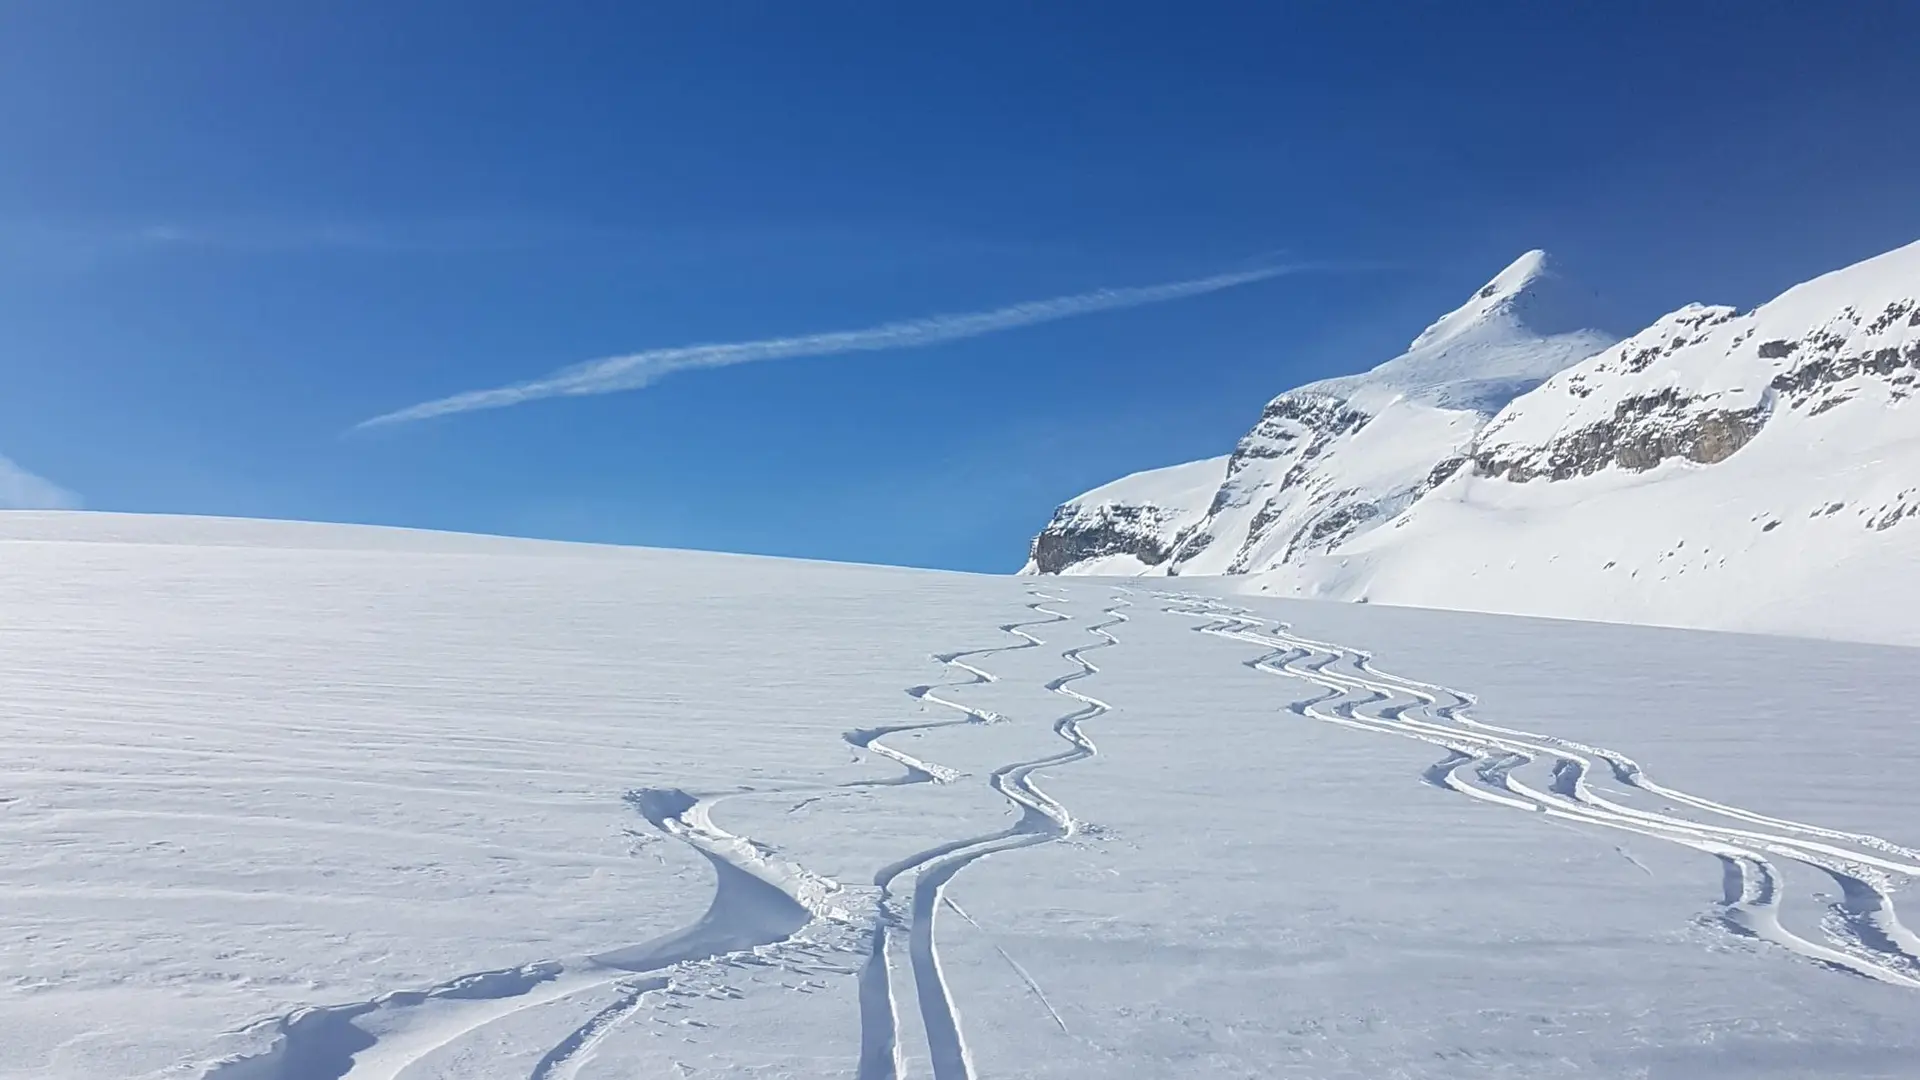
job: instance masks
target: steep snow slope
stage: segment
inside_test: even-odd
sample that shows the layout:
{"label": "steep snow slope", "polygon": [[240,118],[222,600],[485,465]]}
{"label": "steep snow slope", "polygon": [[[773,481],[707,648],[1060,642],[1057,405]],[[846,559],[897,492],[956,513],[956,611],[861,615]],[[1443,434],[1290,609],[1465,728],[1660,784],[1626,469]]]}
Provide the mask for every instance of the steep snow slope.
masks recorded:
{"label": "steep snow slope", "polygon": [[1920,1056],[1920,943],[1900,913],[1920,838],[1911,711],[1920,683],[1915,651],[1359,606],[1158,594],[1138,579],[1025,580],[316,525],[61,514],[0,514],[0,1077],[42,1080],[612,1080],[639,1076],[1140,1078],[1311,1077],[1895,1077]]}
{"label": "steep snow slope", "polygon": [[[1424,491],[1438,470],[1456,462],[1488,415],[1553,373],[1605,347],[1612,339],[1591,328],[1593,298],[1552,270],[1544,252],[1524,255],[1417,337],[1405,353],[1365,373],[1308,384],[1275,397],[1226,462],[1224,478],[1212,461],[1162,471],[1190,483],[1163,505],[1151,493],[1110,485],[1064,504],[1035,541],[1028,571],[1046,573],[1238,574],[1291,564],[1334,547],[1388,519]],[[1112,561],[1114,523],[1122,523],[1136,564]],[[1205,506],[1204,516],[1194,521],[1194,506]]]}
{"label": "steep snow slope", "polygon": [[1920,367],[1920,243],[1806,282],[1744,316],[1727,307],[1688,306],[1515,400],[1486,427],[1463,468],[1387,527],[1328,556],[1277,570],[1259,583],[1267,591],[1407,604],[1792,633],[1920,644],[1920,408],[1912,398]]}

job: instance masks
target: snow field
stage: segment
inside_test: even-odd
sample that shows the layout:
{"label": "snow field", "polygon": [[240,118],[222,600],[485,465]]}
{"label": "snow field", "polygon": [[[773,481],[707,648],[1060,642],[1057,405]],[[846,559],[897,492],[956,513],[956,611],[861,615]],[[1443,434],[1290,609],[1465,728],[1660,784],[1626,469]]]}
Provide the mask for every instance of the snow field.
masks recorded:
{"label": "snow field", "polygon": [[998,578],[291,524],[33,514],[0,516],[1,718],[0,849],[0,1077],[245,1080],[582,1080],[640,1075],[997,1077],[1900,1076],[1920,1049],[1920,954],[1900,919],[1920,824],[1910,712],[1920,681],[1912,650],[1229,596],[1216,583]]}

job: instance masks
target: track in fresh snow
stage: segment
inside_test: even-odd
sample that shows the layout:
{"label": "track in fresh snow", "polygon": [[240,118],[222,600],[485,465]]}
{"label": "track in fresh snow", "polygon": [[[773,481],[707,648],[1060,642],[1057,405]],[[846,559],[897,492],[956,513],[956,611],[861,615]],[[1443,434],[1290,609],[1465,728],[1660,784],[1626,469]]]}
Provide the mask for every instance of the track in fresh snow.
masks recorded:
{"label": "track in fresh snow", "polygon": [[585,993],[613,989],[616,999],[550,1049],[529,1073],[529,1080],[563,1080],[572,1076],[581,1055],[593,1048],[613,1027],[639,1009],[648,993],[674,990],[669,972],[682,965],[766,955],[818,920],[846,923],[851,918],[832,904],[838,885],[768,854],[760,845],[719,828],[710,819],[714,806],[730,796],[699,798],[677,789],[638,789],[625,796],[629,804],[657,830],[689,845],[709,861],[716,875],[709,908],[692,925],[651,940],[594,955],[462,976],[431,988],[391,992],[363,1002],[308,1008],[262,1023],[275,1033],[271,1047],[264,1053],[216,1064],[203,1074],[205,1080],[397,1080],[433,1055],[526,1010]]}
{"label": "track in fresh snow", "polygon": [[[1000,625],[1016,644],[936,655],[932,659],[967,676],[964,681],[907,687],[908,697],[961,713],[955,719],[887,725],[845,732],[846,745],[900,765],[902,775],[830,786],[760,789],[699,796],[672,787],[628,791],[625,801],[657,831],[691,846],[714,868],[714,889],[707,911],[686,927],[652,940],[587,956],[464,975],[430,987],[390,992],[362,1002],[305,1008],[255,1024],[273,1034],[267,1051],[213,1064],[202,1072],[202,1080],[401,1080],[429,1058],[527,1010],[592,992],[612,999],[544,1053],[527,1080],[572,1080],[596,1046],[658,994],[676,992],[673,971],[717,961],[767,962],[804,931],[825,923],[845,927],[854,917],[834,903],[840,887],[713,823],[714,808],[729,798],[778,795],[814,801],[863,789],[958,781],[961,773],[890,747],[883,738],[904,732],[1006,722],[1007,718],[942,694],[997,678],[968,660],[1046,644],[1026,628],[1072,621],[1044,605],[1068,600],[1035,592],[1028,607],[1045,618]],[[890,956],[894,939],[904,933],[936,1080],[969,1080],[973,1070],[935,944],[936,915],[942,904],[973,921],[943,894],[944,887],[966,866],[989,855],[1071,836],[1076,825],[1069,811],[1035,784],[1034,773],[1092,756],[1098,750],[1079,726],[1110,706],[1069,686],[1099,671],[1082,653],[1118,643],[1107,629],[1126,621],[1124,599],[1105,610],[1108,620],[1086,628],[1102,640],[1061,653],[1076,669],[1047,682],[1046,689],[1076,701],[1078,707],[1051,725],[1068,746],[1060,752],[1003,766],[988,781],[1018,811],[1018,819],[1005,830],[943,843],[885,867],[873,879],[880,891],[867,964],[859,975],[861,1034],[858,1080],[892,1080],[902,1072]],[[1005,957],[1057,1024],[1065,1024],[1023,968]],[[900,913],[893,886],[911,872],[915,877],[908,910]]]}
{"label": "track in fresh snow", "polygon": [[[1196,631],[1269,650],[1247,665],[1264,672],[1300,678],[1323,691],[1290,706],[1300,716],[1363,731],[1410,738],[1444,748],[1448,755],[1422,773],[1424,782],[1480,801],[1579,825],[1599,826],[1672,843],[1714,856],[1722,866],[1723,895],[1714,921],[1731,933],[1772,943],[1818,964],[1901,987],[1920,989],[1920,937],[1900,922],[1891,896],[1900,883],[1920,874],[1920,851],[1872,835],[1835,830],[1729,805],[1655,783],[1638,763],[1618,751],[1475,720],[1466,711],[1476,700],[1465,692],[1380,672],[1368,652],[1291,634],[1286,627],[1206,597],[1168,593],[1161,598],[1186,606],[1166,608],[1169,613],[1208,619]],[[1769,855],[1791,860],[1829,876],[1842,892],[1821,923],[1825,945],[1792,932],[1780,923],[1782,877]],[[1603,796],[1588,783],[1598,759],[1622,786],[1736,825],[1684,817],[1670,804],[1664,813],[1632,807]],[[1551,762],[1551,780],[1543,791],[1514,776],[1515,771],[1535,762]]]}
{"label": "track in fresh snow", "polygon": [[[1107,630],[1128,620],[1120,609],[1131,603],[1123,599],[1104,610],[1108,621],[1089,625],[1086,630],[1104,640],[1065,650],[1061,655],[1077,668],[1048,682],[1045,689],[1074,700],[1079,706],[1053,723],[1053,730],[1068,746],[1057,753],[1005,765],[994,771],[989,782],[1019,814],[1013,825],[995,832],[936,845],[883,868],[873,879],[880,892],[880,922],[861,988],[862,1048],[856,1080],[896,1080],[903,1068],[897,1036],[897,991],[893,985],[890,954],[904,926],[917,1001],[928,1042],[933,1080],[968,1080],[974,1075],[971,1057],[937,950],[937,916],[945,901],[944,889],[966,866],[995,853],[1042,844],[1072,836],[1077,825],[1069,810],[1039,787],[1033,778],[1037,772],[1095,756],[1097,748],[1080,725],[1110,710],[1108,703],[1071,689],[1070,684],[1099,672],[1083,653],[1119,643]],[[1023,639],[1020,644],[951,655],[940,659],[973,672],[981,683],[995,680],[989,672],[959,662],[959,657],[1038,647],[1045,643],[1027,628],[1069,622],[1071,617],[1043,605],[1066,603],[1066,598],[1035,593],[1030,608],[1046,619],[1003,625],[1000,630]],[[911,871],[915,874],[907,918],[899,914],[894,884]],[[1061,1018],[1017,962],[1012,965],[1058,1025]],[[973,714],[971,707],[923,693],[914,696]]]}

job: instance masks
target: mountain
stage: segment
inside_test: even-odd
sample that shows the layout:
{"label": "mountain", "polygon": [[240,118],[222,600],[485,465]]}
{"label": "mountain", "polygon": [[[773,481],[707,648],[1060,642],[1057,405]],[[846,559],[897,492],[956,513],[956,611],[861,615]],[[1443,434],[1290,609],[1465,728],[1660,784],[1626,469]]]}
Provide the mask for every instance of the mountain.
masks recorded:
{"label": "mountain", "polygon": [[[1374,411],[1365,407],[1390,385],[1380,378],[1403,357],[1353,381],[1346,397],[1319,410],[1312,440],[1261,444],[1281,403],[1317,392],[1312,386],[1280,396],[1235,455],[1267,445],[1295,451],[1289,467],[1318,498],[1264,499],[1256,517],[1288,523],[1223,562],[1188,554],[1208,526],[1194,526],[1188,546],[1134,572],[1251,574],[1247,588],[1275,594],[1564,617],[1920,643],[1920,486],[1920,409],[1912,400],[1920,365],[1920,243],[1805,282],[1750,312],[1690,303],[1629,338],[1559,369],[1479,424],[1460,417],[1442,439],[1429,413],[1398,415],[1415,393]],[[1389,486],[1353,484],[1350,463],[1371,438],[1370,459],[1399,461]],[[1218,523],[1235,509],[1236,476],[1231,464],[1208,517]],[[1081,520],[1085,496],[1058,513],[1050,530]],[[1415,489],[1405,487],[1412,465],[1427,459],[1432,471]],[[1055,572],[1113,571],[1084,563],[1055,566]]]}
{"label": "mountain", "polygon": [[1561,369],[1611,344],[1612,337],[1590,328],[1597,303],[1591,294],[1555,272],[1545,253],[1532,250],[1419,335],[1403,353],[1366,373],[1307,384],[1275,397],[1230,456],[1131,475],[1064,504],[1034,542],[1029,573],[1236,574],[1266,570],[1330,550],[1391,518],[1431,486],[1437,468],[1462,459],[1473,436],[1500,407]]}
{"label": "mountain", "polygon": [[1224,456],[1132,474],[1093,490],[1060,507],[1050,524],[1034,540],[1027,571],[1040,573],[1137,574],[1144,568],[1163,567],[1181,542],[1206,518],[1214,496],[1232,458]]}

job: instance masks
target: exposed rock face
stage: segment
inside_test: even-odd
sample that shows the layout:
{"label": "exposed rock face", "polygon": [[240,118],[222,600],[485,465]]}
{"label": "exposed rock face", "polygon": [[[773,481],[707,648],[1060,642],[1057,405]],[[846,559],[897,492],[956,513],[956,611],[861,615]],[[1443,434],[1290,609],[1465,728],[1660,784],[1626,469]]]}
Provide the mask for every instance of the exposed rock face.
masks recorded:
{"label": "exposed rock face", "polygon": [[1297,390],[1281,394],[1268,404],[1253,429],[1239,441],[1228,465],[1229,478],[1242,471],[1254,460],[1280,458],[1296,450],[1303,463],[1317,457],[1335,437],[1356,432],[1371,418],[1369,414],[1352,407],[1342,398],[1309,390]]}
{"label": "exposed rock face", "polygon": [[1058,509],[1046,529],[1036,536],[1029,555],[1032,571],[1042,574],[1057,574],[1074,565],[1109,556],[1124,555],[1135,557],[1146,568],[1163,564],[1171,553],[1165,539],[1168,514],[1154,506],[1103,505],[1089,512],[1068,504]]}
{"label": "exposed rock face", "polygon": [[1753,441],[1781,410],[1806,417],[1819,416],[1872,387],[1892,403],[1910,395],[1920,367],[1920,302],[1907,295],[1884,296],[1887,287],[1920,293],[1920,281],[1905,283],[1861,275],[1852,289],[1845,270],[1789,292],[1745,316],[1731,308],[1691,305],[1665,317],[1649,329],[1560,374],[1503,410],[1478,438],[1471,458],[1479,475],[1517,482],[1569,480],[1612,468],[1644,473],[1676,458],[1706,467],[1724,462]]}
{"label": "exposed rock face", "polygon": [[1059,507],[1045,529],[1034,539],[1025,572],[1047,574],[1078,571],[1137,575],[1164,567],[1174,550],[1193,541],[1194,527],[1205,516],[1209,500],[1224,475],[1228,459],[1223,457],[1135,474],[1096,489]]}
{"label": "exposed rock face", "polygon": [[1554,481],[1589,475],[1611,465],[1638,472],[1649,470],[1669,459],[1679,457],[1701,464],[1714,464],[1729,457],[1758,433],[1768,411],[1766,400],[1746,411],[1698,410],[1678,392],[1669,387],[1657,393],[1621,400],[1608,421],[1592,424],[1555,439],[1551,444],[1511,458],[1502,458],[1496,449],[1477,450],[1472,459],[1480,474],[1523,483],[1540,475]]}
{"label": "exposed rock face", "polygon": [[[1373,417],[1340,397],[1305,389],[1287,392],[1270,401],[1253,429],[1240,440],[1228,461],[1226,477],[1209,505],[1209,522],[1242,507],[1254,508],[1243,541],[1227,572],[1243,572],[1252,553],[1270,537],[1300,503],[1325,504],[1329,493],[1314,464],[1337,440],[1358,433]],[[1183,566],[1205,555],[1217,535],[1204,521],[1190,528],[1175,544],[1168,574],[1178,574]],[[1295,539],[1314,526],[1312,520],[1296,525]]]}
{"label": "exposed rock face", "polygon": [[1793,366],[1775,376],[1770,385],[1797,407],[1806,405],[1816,414],[1849,399],[1851,395],[1842,385],[1863,376],[1883,379],[1899,401],[1910,394],[1920,372],[1920,335],[1911,332],[1920,328],[1920,301],[1903,299],[1890,302],[1862,329],[1858,314],[1849,306],[1835,322],[1796,341],[1775,339],[1760,344],[1760,357],[1795,360]]}

